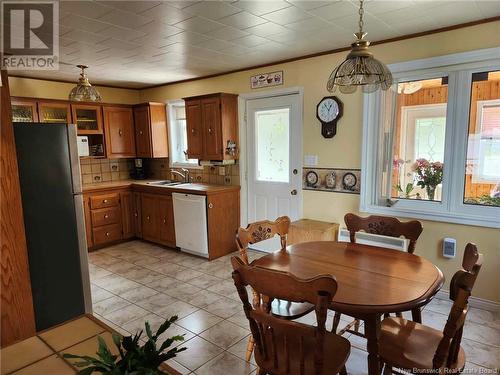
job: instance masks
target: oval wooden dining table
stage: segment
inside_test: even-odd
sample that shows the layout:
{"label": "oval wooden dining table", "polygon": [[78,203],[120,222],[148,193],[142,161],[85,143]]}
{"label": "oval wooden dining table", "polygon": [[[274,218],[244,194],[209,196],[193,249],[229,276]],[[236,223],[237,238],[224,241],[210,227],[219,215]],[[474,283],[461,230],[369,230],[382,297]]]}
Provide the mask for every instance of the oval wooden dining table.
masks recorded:
{"label": "oval wooden dining table", "polygon": [[286,250],[274,252],[252,262],[253,265],[291,273],[297,277],[306,279],[324,274],[332,275],[337,279],[338,288],[331,304],[331,309],[364,321],[368,355],[368,375],[380,374],[380,364],[378,354],[378,340],[380,333],[381,318],[384,313],[388,313],[412,310],[428,303],[443,285],[444,279],[442,272],[430,262],[419,256],[400,251],[359,244],[329,241],[320,241],[316,242],[305,242],[288,246]]}

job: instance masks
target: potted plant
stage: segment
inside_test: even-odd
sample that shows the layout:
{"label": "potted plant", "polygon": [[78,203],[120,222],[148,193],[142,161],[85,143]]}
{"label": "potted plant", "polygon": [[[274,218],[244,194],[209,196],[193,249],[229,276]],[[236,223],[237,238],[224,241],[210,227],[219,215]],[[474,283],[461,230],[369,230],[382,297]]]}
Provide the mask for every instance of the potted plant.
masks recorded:
{"label": "potted plant", "polygon": [[437,186],[442,182],[443,176],[443,163],[439,162],[429,162],[426,158],[421,158],[416,160],[412,167],[412,168],[415,173],[418,187],[425,188],[429,200],[434,200],[435,192]]}
{"label": "potted plant", "polygon": [[401,183],[401,175],[403,171],[403,168],[404,164],[408,163],[410,161],[404,161],[403,159],[397,158],[393,160],[393,167],[396,171],[397,175],[397,182],[398,183],[393,186],[394,188],[397,192],[399,197],[410,198],[411,198],[411,194],[414,189],[414,187],[413,182],[409,182],[403,187]]}
{"label": "potted plant", "polygon": [[86,367],[79,371],[79,375],[91,375],[94,371],[106,375],[155,375],[166,374],[161,368],[163,362],[174,357],[180,352],[186,350],[186,347],[179,348],[177,347],[167,350],[175,341],[184,341],[184,336],[174,336],[167,339],[157,348],[157,341],[160,335],[164,333],[177,318],[177,316],[173,316],[162,324],[154,335],[148,322],[145,323],[145,331],[148,339],[144,345],[140,345],[140,341],[143,331],[141,331],[132,336],[123,336],[113,333],[113,339],[114,343],[118,349],[119,355],[113,355],[102,337],[98,336],[99,345],[96,358],[88,356],[83,356],[71,354],[64,354],[64,358],[81,359],[82,361],[74,364],[78,367]]}

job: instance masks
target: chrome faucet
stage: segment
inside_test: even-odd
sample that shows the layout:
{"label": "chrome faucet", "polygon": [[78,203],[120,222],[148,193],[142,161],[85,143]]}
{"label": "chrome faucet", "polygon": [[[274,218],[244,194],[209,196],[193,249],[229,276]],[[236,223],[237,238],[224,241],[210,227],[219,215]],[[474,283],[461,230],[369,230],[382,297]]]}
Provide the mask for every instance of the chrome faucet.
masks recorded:
{"label": "chrome faucet", "polygon": [[189,183],[190,181],[190,173],[188,169],[183,168],[181,169],[184,173],[184,174],[180,172],[175,170],[171,170],[170,173],[173,174],[180,176],[184,181],[184,183]]}

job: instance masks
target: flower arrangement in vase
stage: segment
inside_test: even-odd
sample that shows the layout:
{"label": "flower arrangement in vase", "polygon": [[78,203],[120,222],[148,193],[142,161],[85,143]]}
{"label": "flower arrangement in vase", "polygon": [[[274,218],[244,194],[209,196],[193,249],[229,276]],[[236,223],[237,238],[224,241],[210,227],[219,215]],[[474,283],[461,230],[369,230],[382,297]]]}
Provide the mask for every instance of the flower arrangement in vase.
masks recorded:
{"label": "flower arrangement in vase", "polygon": [[418,186],[426,190],[427,196],[429,200],[434,200],[436,187],[442,182],[443,176],[443,170],[444,164],[438,161],[434,162],[431,162],[424,158],[421,158],[416,160],[412,167],[415,174],[415,178]]}

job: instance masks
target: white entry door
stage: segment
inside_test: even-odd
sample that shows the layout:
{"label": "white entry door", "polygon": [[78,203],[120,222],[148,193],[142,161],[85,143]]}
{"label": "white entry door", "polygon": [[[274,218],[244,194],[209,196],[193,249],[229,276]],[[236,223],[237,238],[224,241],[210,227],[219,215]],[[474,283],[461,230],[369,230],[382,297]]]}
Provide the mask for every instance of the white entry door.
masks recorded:
{"label": "white entry door", "polygon": [[[287,215],[293,221],[300,218],[302,196],[301,192],[302,184],[302,145],[301,132],[302,126],[301,109],[302,103],[298,94],[294,94],[267,98],[247,100],[247,132],[248,170],[247,174],[248,218],[249,223],[262,220],[274,220],[280,216]],[[279,241],[275,238],[252,247],[266,251],[279,250]]]}

